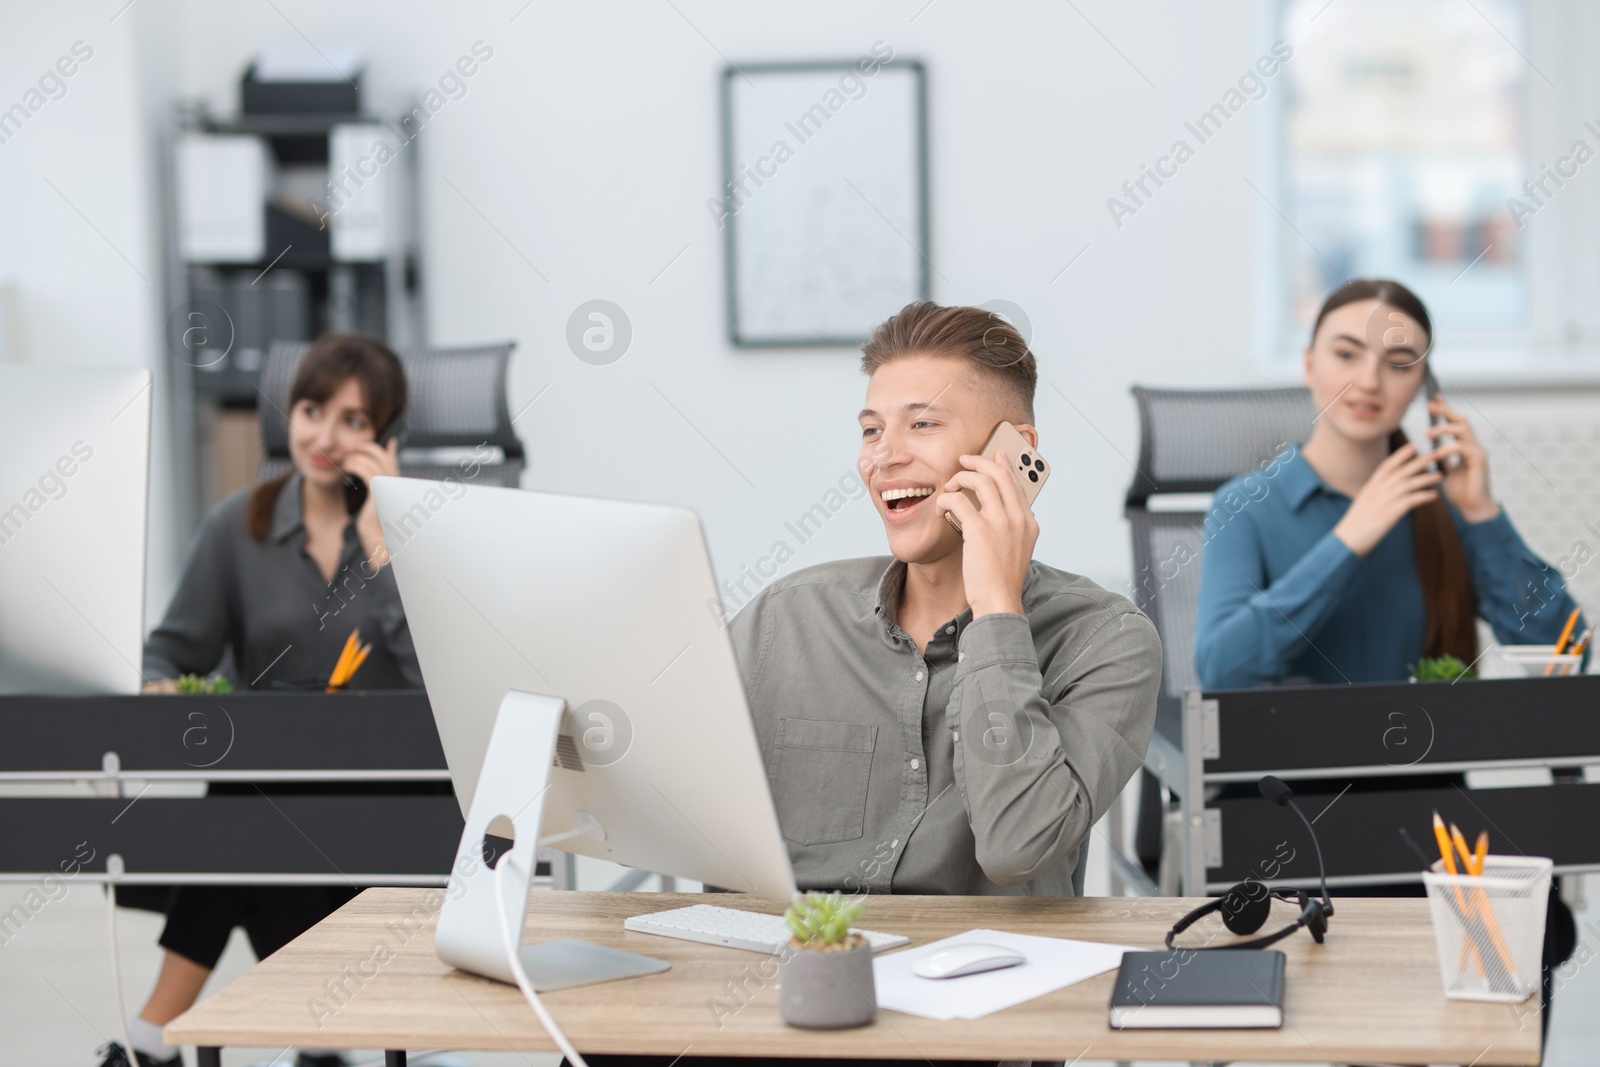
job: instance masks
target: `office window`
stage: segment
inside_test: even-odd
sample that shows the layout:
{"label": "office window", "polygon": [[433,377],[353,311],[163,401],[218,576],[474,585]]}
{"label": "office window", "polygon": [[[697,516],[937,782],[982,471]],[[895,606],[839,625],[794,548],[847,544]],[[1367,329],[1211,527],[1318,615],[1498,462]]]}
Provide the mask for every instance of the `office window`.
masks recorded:
{"label": "office window", "polygon": [[1462,334],[1518,334],[1529,327],[1527,251],[1506,205],[1509,197],[1524,196],[1529,66],[1523,57],[1526,15],[1523,0],[1283,0],[1279,35],[1294,47],[1279,131],[1282,209],[1290,221],[1278,242],[1285,329],[1301,339],[1324,296],[1347,277],[1392,276],[1418,291],[1436,320]]}

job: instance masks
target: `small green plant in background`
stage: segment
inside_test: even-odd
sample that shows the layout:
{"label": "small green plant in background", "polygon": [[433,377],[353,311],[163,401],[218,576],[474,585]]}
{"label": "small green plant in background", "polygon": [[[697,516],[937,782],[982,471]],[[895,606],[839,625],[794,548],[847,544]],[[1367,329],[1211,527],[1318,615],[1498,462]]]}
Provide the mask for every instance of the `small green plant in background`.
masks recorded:
{"label": "small green plant in background", "polygon": [[176,679],[177,692],[185,694],[226,694],[234,691],[230,680],[225,676],[219,675],[208,679],[196,674],[185,674]]}
{"label": "small green plant in background", "polygon": [[845,947],[851,936],[851,928],[861,914],[864,904],[862,900],[847,901],[841,893],[836,892],[828,894],[812,891],[795,900],[785,913],[785,919],[794,935],[794,942],[802,947],[817,948]]}
{"label": "small green plant in background", "polygon": [[1418,681],[1452,681],[1462,678],[1477,678],[1477,672],[1475,668],[1470,667],[1454,655],[1445,655],[1437,657],[1422,657],[1412,668],[1412,679]]}

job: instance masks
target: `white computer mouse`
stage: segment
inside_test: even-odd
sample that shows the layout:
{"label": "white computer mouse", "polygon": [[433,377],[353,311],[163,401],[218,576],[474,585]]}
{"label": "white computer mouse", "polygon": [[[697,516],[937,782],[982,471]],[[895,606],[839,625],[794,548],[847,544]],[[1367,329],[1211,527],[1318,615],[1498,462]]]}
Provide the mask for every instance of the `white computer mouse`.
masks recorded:
{"label": "white computer mouse", "polygon": [[996,945],[971,943],[954,946],[935,952],[913,966],[912,972],[920,977],[931,979],[947,979],[1011,967],[1025,962],[1025,956],[1011,949]]}

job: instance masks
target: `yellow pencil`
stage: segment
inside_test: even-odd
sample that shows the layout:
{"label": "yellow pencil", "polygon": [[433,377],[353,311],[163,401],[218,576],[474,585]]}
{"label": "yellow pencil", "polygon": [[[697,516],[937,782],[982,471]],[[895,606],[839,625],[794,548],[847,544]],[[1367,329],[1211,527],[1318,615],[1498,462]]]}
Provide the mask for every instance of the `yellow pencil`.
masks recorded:
{"label": "yellow pencil", "polygon": [[[1573,632],[1582,610],[1575,607],[1567,621],[1555,646],[1553,655],[1558,657],[1562,655]],[[1556,664],[1552,662],[1545,667],[1544,675],[1549,677]]]}
{"label": "yellow pencil", "polygon": [[359,648],[359,629],[353,629],[343,646],[335,670],[340,671],[346,667],[350,659]]}
{"label": "yellow pencil", "polygon": [[1473,853],[1467,846],[1464,836],[1458,827],[1452,823],[1449,827],[1450,838],[1461,858],[1462,864],[1468,874],[1475,875],[1479,873],[1474,867]]}
{"label": "yellow pencil", "polygon": [[[1470,905],[1465,909],[1465,914],[1482,922],[1485,931],[1492,943],[1508,976],[1514,974],[1515,966],[1511,953],[1503,938],[1489,898],[1483,890],[1475,886],[1469,892]],[[1467,873],[1474,876],[1482,875],[1481,860],[1476,859],[1476,853],[1467,850],[1464,834],[1452,823],[1449,829],[1449,839],[1460,853]],[[1487,843],[1486,834],[1480,834],[1479,845],[1486,855]],[[1436,834],[1442,833],[1442,823],[1436,829]],[[1446,865],[1454,871],[1454,865],[1451,861]]]}
{"label": "yellow pencil", "polygon": [[1454,858],[1451,842],[1444,823],[1436,810],[1433,814],[1433,830],[1445,870],[1450,876],[1458,873]]}
{"label": "yellow pencil", "polygon": [[1471,891],[1475,911],[1491,941],[1498,955],[1508,977],[1515,974],[1515,964],[1509,948],[1504,940],[1488,897],[1481,888],[1474,887]]}
{"label": "yellow pencil", "polygon": [[[1433,815],[1433,831],[1445,871],[1452,876],[1458,873],[1451,840],[1441,816],[1435,811]],[[1464,966],[1469,950],[1481,976],[1487,977],[1486,970],[1475,943],[1465,932],[1463,936],[1461,959],[1458,963],[1458,969]],[[1463,924],[1470,928],[1471,918],[1467,902],[1459,886],[1452,885],[1452,890]]]}
{"label": "yellow pencil", "polygon": [[333,691],[343,684],[346,677],[345,670],[357,647],[359,630],[352,631],[347,639],[327,684],[327,691]]}
{"label": "yellow pencil", "polygon": [[371,647],[370,644],[362,647],[353,659],[344,678],[340,685],[347,683],[355,674],[364,662],[370,651]]}
{"label": "yellow pencil", "polygon": [[[1464,854],[1463,859],[1469,874],[1480,876],[1483,872],[1483,868],[1488,846],[1488,836],[1486,831],[1480,831],[1473,853],[1469,856]],[[1464,936],[1458,968],[1464,967],[1469,949],[1470,941]],[[1452,834],[1457,833],[1456,828],[1452,826]]]}
{"label": "yellow pencil", "polygon": [[[1586,651],[1593,634],[1593,628],[1589,626],[1579,637],[1569,649],[1568,654],[1579,657]],[[1580,664],[1573,664],[1571,673],[1577,673]]]}

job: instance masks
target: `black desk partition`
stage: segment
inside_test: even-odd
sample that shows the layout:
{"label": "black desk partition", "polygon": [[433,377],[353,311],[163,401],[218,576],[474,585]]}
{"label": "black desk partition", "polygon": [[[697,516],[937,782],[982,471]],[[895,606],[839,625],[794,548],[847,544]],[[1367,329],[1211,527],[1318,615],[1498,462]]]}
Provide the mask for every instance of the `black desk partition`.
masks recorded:
{"label": "black desk partition", "polygon": [[[1551,857],[1558,873],[1600,869],[1600,784],[1585,780],[1584,765],[1600,765],[1600,676],[1266,688],[1188,693],[1177,737],[1170,721],[1159,722],[1145,764],[1178,799],[1182,828],[1166,842],[1178,851],[1182,891],[1189,894],[1216,893],[1247,877],[1268,878],[1281,884],[1311,886],[1316,880],[1315,856],[1305,829],[1292,812],[1259,798],[1254,783],[1272,773],[1293,785],[1300,807],[1316,822],[1331,884],[1354,887],[1420,880],[1421,861],[1399,832],[1402,826],[1427,857],[1436,858],[1430,816],[1435,809],[1472,837],[1487,829],[1494,853]],[[1492,787],[1479,772],[1516,768],[1549,768],[1549,784]]]}
{"label": "black desk partition", "polygon": [[0,864],[0,879],[33,878],[50,873],[122,884],[234,883],[271,884],[444,885],[463,826],[426,695],[412,692],[284,693],[249,692],[214,696],[0,697]]}

